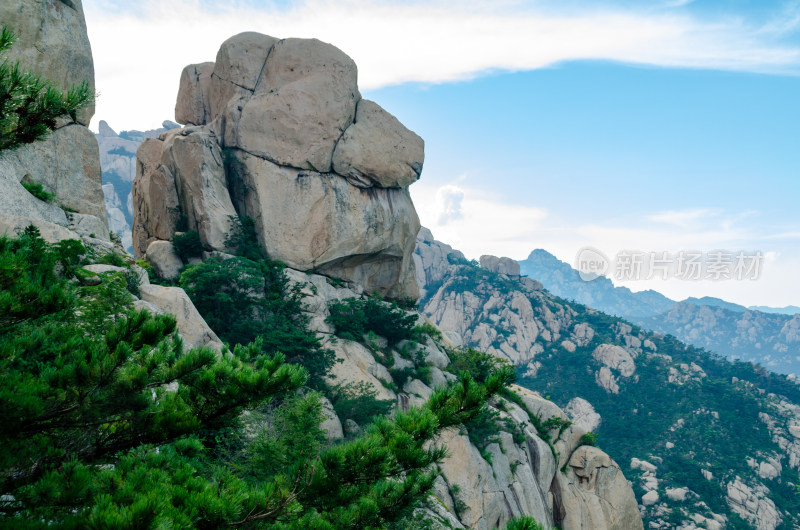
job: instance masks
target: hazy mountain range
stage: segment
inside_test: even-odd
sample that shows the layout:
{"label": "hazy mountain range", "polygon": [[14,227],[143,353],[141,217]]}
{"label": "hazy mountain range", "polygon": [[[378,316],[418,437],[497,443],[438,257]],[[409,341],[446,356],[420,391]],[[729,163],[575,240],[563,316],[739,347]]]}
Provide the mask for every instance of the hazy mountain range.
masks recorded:
{"label": "hazy mountain range", "polygon": [[538,249],[532,252],[527,259],[520,262],[521,273],[541,282],[546,289],[557,296],[584,304],[610,314],[622,317],[645,328],[674,335],[680,339],[695,346],[705,348],[724,357],[758,363],[778,373],[795,374],[800,373],[800,311],[794,312],[795,305],[783,308],[747,307],[712,297],[691,298],[681,301],[672,300],[653,290],[634,292],[625,287],[615,287],[610,279],[603,277],[588,282],[581,279],[577,270],[544,250]]}

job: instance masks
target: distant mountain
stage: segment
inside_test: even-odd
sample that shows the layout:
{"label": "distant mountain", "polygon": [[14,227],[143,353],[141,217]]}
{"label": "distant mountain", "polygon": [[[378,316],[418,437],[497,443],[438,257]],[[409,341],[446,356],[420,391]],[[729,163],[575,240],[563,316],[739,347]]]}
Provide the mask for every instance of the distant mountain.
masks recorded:
{"label": "distant mountain", "polygon": [[633,292],[624,287],[615,287],[609,278],[601,277],[588,282],[580,278],[577,270],[544,250],[537,249],[526,260],[520,261],[521,273],[541,282],[546,289],[557,296],[589,306],[609,314],[622,317],[647,329],[674,335],[684,342],[707,349],[729,359],[739,359],[760,364],[776,372],[800,374],[800,314],[780,311],[759,311],[713,297],[689,298],[681,302],[674,301],[654,291]]}
{"label": "distant mountain", "polygon": [[700,306],[718,307],[742,313],[748,310],[748,308],[744,306],[726,301],[718,298],[705,296],[700,298],[692,297],[687,298],[682,302],[687,303],[691,303]]}
{"label": "distant mountain", "polygon": [[541,282],[547,290],[559,297],[585,304],[616,316],[652,316],[665,311],[674,305],[674,301],[653,290],[634,292],[625,287],[615,287],[609,278],[599,277],[589,282],[581,279],[577,270],[543,249],[535,249],[526,260],[519,262],[522,274]]}
{"label": "distant mountain", "polygon": [[762,312],[766,313],[791,315],[800,314],[800,306],[791,305],[781,308],[777,308],[766,306],[750,306],[748,309]]}
{"label": "distant mountain", "polygon": [[136,169],[136,152],[140,143],[146,138],[155,137],[168,130],[180,127],[178,124],[167,120],[163,122],[162,128],[145,131],[123,131],[118,134],[102,119],[99,123],[99,131],[95,136],[99,147],[103,189],[110,230],[118,234],[121,238],[126,249],[132,252],[132,241],[133,207],[131,191]]}

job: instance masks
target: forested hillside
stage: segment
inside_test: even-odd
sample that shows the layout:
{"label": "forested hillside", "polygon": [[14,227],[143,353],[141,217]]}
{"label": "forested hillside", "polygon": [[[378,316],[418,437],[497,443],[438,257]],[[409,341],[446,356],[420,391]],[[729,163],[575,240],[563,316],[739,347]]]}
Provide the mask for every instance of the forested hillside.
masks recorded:
{"label": "forested hillside", "polygon": [[654,333],[588,307],[553,296],[533,279],[511,277],[482,268],[437,241],[420,239],[417,255],[430,279],[422,309],[448,335],[517,363],[520,384],[550,399],[569,412],[573,420],[596,432],[599,445],[621,464],[627,477],[632,480],[646,524],[653,528],[699,527],[714,528],[793,528],[800,524],[800,476],[800,387],[786,377],[743,362],[731,362],[719,356],[682,343],[673,336]]}

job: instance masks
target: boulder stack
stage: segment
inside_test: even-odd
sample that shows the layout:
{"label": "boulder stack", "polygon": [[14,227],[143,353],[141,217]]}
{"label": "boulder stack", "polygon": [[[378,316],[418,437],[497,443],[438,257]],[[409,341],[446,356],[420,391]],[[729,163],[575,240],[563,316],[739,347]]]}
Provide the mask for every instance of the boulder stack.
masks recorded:
{"label": "boulder stack", "polygon": [[234,220],[245,217],[253,218],[259,241],[270,257],[298,270],[310,270],[347,281],[391,298],[416,298],[418,294],[412,255],[420,225],[407,188],[420,177],[424,158],[424,141],[374,102],[362,99],[357,86],[357,68],[351,58],[332,45],[313,39],[283,39],[250,32],[233,36],[221,45],[215,62],[187,66],[181,74],[175,120],[187,126],[147,141],[139,148],[134,194],[134,249],[140,256],[154,240],[168,240],[184,221],[184,229],[197,230],[206,249],[223,251]]}

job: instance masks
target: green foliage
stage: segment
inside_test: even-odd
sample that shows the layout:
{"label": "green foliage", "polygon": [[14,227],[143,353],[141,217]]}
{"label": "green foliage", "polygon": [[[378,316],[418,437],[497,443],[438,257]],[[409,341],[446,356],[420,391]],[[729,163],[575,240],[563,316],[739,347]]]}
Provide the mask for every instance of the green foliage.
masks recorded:
{"label": "green foliage", "polygon": [[319,389],[324,386],[322,378],[335,361],[332,351],[321,347],[320,341],[308,328],[308,318],[302,310],[302,297],[299,284],[290,287],[283,268],[279,263],[268,260],[254,261],[241,256],[226,260],[213,258],[185,270],[180,279],[180,283],[208,324],[222,340],[230,344],[246,344],[258,338],[265,354],[283,353],[288,361],[302,365],[310,372],[310,385]]}
{"label": "green foliage", "polygon": [[[79,110],[91,104],[95,99],[87,81],[64,92],[55,88],[47,81],[39,77],[21,70],[19,63],[13,63],[4,59],[0,64],[0,153],[43,139],[56,127],[56,118],[67,115],[75,122]],[[7,26],[3,26],[0,36],[0,55],[8,51],[14,44],[16,37]]]}
{"label": "green foliage", "polygon": [[224,244],[236,255],[252,260],[256,261],[260,260],[266,256],[259,244],[255,226],[255,221],[249,217],[236,217],[230,216],[231,231]]}
{"label": "green foliage", "polygon": [[31,183],[23,182],[22,184],[25,189],[32,195],[37,198],[45,202],[50,203],[55,199],[55,194],[46,191],[41,184],[35,183]]}
{"label": "green foliage", "polygon": [[597,434],[591,431],[582,435],[578,442],[578,446],[586,445],[591,446],[595,446],[597,441]]}
{"label": "green foliage", "polygon": [[476,381],[484,381],[492,372],[511,366],[507,360],[498,358],[490,354],[468,347],[460,347],[448,352],[450,359],[450,364],[447,369],[453,373],[468,372]]}
{"label": "green foliage", "polygon": [[360,426],[368,425],[374,417],[386,416],[394,408],[394,400],[377,400],[377,390],[369,383],[362,381],[333,386],[330,390],[330,399],[336,413],[343,423],[348,419],[355,421]]}
{"label": "green foliage", "polygon": [[514,518],[510,520],[506,523],[506,530],[544,530],[544,527],[536,521],[533,517],[527,516],[520,516]]}
{"label": "green foliage", "polygon": [[113,252],[111,252],[102,256],[96,260],[96,263],[101,264],[110,265],[118,267],[126,267],[127,264],[123,257]]}
{"label": "green foliage", "polygon": [[75,293],[67,284],[66,280],[57,276],[55,272],[56,265],[62,256],[57,252],[47,246],[40,236],[37,228],[31,225],[25,229],[18,239],[11,239],[0,235],[0,332],[5,332],[10,326],[56,312],[74,303]]}
{"label": "green foliage", "polygon": [[[12,526],[28,526],[32,520],[62,521],[67,526],[85,527],[96,516],[99,526],[140,527],[142,514],[151,513],[153,522],[163,515],[153,509],[173,499],[185,520],[193,520],[181,501],[197,489],[184,490],[194,474],[184,472],[188,463],[163,459],[184,447],[183,436],[232,422],[244,408],[298,387],[305,379],[304,370],[285,364],[282,355],[262,355],[259,343],[219,354],[205,348],[186,351],[175,335],[175,317],[132,311],[124,280],[119,273],[106,275],[100,286],[80,287],[55,273],[59,247],[49,247],[31,226],[16,240],[0,237],[0,289],[5,325],[0,328],[0,367],[5,379],[0,391],[0,493],[0,519]],[[208,494],[219,495],[213,482],[196,476]],[[159,444],[156,452],[146,444]],[[118,489],[127,479],[130,486]],[[16,297],[16,305],[6,303]]]}
{"label": "green foliage", "polygon": [[364,342],[364,335],[370,331],[382,337],[386,338],[390,347],[403,340],[409,340],[415,338],[414,329],[417,317],[415,313],[408,313],[400,308],[394,303],[388,303],[372,297],[359,299],[349,298],[341,301],[335,300],[329,304],[329,316],[326,321],[334,326],[336,335],[349,340]]}
{"label": "green foliage", "polygon": [[172,239],[173,247],[178,255],[184,262],[188,262],[190,258],[197,258],[201,257],[204,249],[198,232],[193,230],[187,231],[188,232],[174,234]]}

